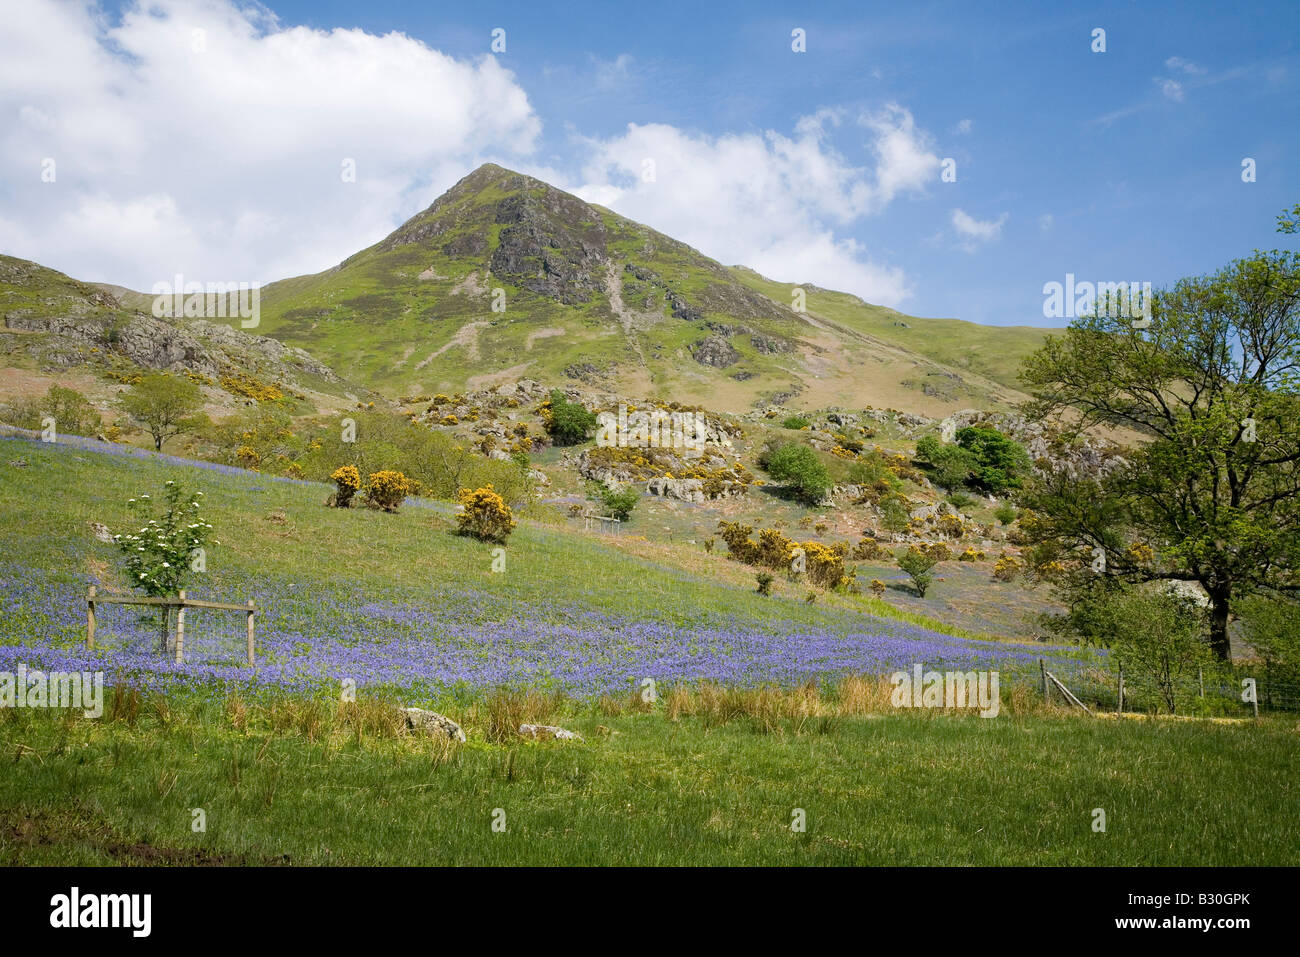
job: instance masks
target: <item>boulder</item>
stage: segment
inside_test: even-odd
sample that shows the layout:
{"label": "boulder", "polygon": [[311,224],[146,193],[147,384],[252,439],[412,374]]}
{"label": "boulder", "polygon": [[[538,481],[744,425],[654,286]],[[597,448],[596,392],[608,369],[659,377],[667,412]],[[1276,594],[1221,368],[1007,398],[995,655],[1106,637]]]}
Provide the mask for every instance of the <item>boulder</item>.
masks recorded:
{"label": "boulder", "polygon": [[580,741],[584,740],[580,734],[559,727],[531,724],[522,724],[518,731],[521,736],[544,740],[573,740]]}
{"label": "boulder", "polygon": [[466,741],[466,735],[459,725],[449,718],[435,712],[417,708],[402,708],[402,712],[405,717],[407,728],[418,731],[422,731],[430,736],[445,736],[451,739],[462,743]]}

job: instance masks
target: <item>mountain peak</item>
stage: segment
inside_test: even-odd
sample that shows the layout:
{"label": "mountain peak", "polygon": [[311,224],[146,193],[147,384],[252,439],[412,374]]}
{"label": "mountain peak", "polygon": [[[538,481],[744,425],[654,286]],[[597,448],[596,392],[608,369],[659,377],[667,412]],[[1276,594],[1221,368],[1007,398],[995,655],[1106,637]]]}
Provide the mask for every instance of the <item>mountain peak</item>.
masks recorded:
{"label": "mountain peak", "polygon": [[[751,270],[729,269],[686,244],[531,176],[487,162],[473,170],[392,234],[325,273],[284,282],[263,290],[263,321],[272,334],[316,350],[348,377],[395,392],[455,391],[524,374],[553,384],[572,379],[612,391],[638,389],[680,399],[709,395],[733,408],[755,402],[783,402],[802,393],[824,404],[859,402],[863,395],[896,406],[900,396],[918,399],[925,410],[949,408],[980,394],[1000,402],[1002,382],[977,381],[883,341],[898,335],[893,314],[808,285],[809,312],[792,311],[790,285],[767,280]],[[893,391],[867,389],[862,380],[867,369],[899,381]]]}

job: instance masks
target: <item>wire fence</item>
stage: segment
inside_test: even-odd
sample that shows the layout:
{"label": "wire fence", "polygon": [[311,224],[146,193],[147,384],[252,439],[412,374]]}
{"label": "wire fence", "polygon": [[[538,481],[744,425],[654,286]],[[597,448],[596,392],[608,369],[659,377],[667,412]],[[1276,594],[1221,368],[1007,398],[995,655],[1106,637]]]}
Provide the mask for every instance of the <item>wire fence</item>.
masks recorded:
{"label": "wire fence", "polygon": [[[1154,674],[1114,660],[1106,666],[1082,668],[1067,675],[1056,675],[1073,694],[1095,711],[1148,714],[1161,713],[1189,716],[1245,717],[1271,714],[1300,713],[1300,675],[1258,663],[1188,667],[1176,673]],[[1064,704],[1064,695],[1049,682],[1046,694],[1049,700]]]}

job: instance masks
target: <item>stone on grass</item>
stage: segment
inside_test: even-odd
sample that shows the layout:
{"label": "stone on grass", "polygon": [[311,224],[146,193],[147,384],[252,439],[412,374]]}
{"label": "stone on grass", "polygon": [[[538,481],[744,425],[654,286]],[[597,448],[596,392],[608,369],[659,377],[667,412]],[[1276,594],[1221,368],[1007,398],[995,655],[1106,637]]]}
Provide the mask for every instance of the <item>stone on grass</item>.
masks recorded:
{"label": "stone on grass", "polygon": [[408,729],[423,731],[431,736],[444,735],[462,743],[466,741],[465,733],[457,723],[447,717],[432,711],[418,708],[403,708],[401,710],[405,717]]}
{"label": "stone on grass", "polygon": [[580,734],[559,727],[531,724],[522,724],[519,729],[519,735],[536,739],[572,740],[580,741],[584,740]]}

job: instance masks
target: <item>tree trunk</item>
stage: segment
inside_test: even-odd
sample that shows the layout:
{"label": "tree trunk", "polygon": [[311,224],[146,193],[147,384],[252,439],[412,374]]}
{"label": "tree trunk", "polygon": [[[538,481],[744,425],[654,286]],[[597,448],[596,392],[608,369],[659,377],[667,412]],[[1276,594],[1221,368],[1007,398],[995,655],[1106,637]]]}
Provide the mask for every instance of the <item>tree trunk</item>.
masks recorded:
{"label": "tree trunk", "polygon": [[1226,663],[1230,660],[1230,644],[1228,633],[1231,593],[1231,584],[1219,584],[1207,589],[1211,602],[1210,646],[1215,656]]}
{"label": "tree trunk", "polygon": [[165,655],[172,650],[171,619],[171,610],[169,606],[162,606],[160,610],[160,635],[159,652]]}

